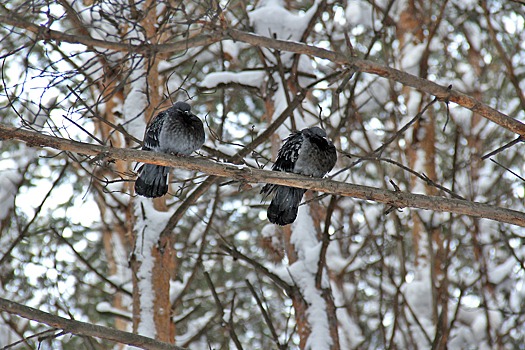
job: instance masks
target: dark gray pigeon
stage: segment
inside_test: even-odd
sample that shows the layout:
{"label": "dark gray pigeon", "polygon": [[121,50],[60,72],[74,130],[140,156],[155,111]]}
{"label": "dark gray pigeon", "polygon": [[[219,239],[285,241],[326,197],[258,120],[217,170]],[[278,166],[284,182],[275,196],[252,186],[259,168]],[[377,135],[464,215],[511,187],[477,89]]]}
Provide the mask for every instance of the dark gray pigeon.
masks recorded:
{"label": "dark gray pigeon", "polygon": [[[190,111],[191,109],[190,105],[184,102],[176,102],[172,107],[158,114],[147,128],[142,149],[156,152],[187,156],[202,146],[205,140],[205,135],[202,121]],[[150,164],[144,164],[139,170],[140,174],[135,183],[135,192],[139,195],[152,198],[162,196],[166,194],[168,190],[168,175],[170,171],[170,167]]]}
{"label": "dark gray pigeon", "polygon": [[[278,153],[277,159],[272,169],[274,171],[282,171],[320,178],[324,177],[334,166],[337,159],[336,149],[332,142],[326,138],[326,132],[322,129],[318,127],[311,127],[292,133],[285,141]],[[275,194],[267,211],[267,215],[270,222],[283,226],[292,223],[296,220],[299,205],[306,190],[304,189],[271,184],[267,184],[262,188],[261,193],[265,194],[265,198],[272,193]]]}

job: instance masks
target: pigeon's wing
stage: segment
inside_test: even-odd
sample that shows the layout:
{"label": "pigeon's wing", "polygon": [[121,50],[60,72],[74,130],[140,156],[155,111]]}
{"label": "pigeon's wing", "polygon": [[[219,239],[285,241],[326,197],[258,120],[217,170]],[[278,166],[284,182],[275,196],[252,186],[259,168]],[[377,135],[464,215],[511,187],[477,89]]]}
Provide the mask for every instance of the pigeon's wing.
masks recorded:
{"label": "pigeon's wing", "polygon": [[285,141],[285,142],[278,152],[278,155],[274,165],[273,164],[272,170],[276,171],[293,172],[294,170],[295,164],[299,156],[299,154],[304,138],[302,132],[295,132],[290,135]]}
{"label": "pigeon's wing", "polygon": [[[290,135],[285,141],[285,142],[280,149],[276,160],[272,168],[273,171],[293,172],[295,167],[296,162],[299,156],[300,149],[304,139],[301,132],[295,132]],[[266,184],[261,190],[261,194],[265,194],[264,198],[273,192],[278,186],[273,184]]]}
{"label": "pigeon's wing", "polygon": [[163,125],[168,115],[165,111],[160,113],[155,117],[153,121],[148,127],[146,131],[146,134],[144,138],[143,149],[146,150],[157,150],[159,147],[159,138]]}

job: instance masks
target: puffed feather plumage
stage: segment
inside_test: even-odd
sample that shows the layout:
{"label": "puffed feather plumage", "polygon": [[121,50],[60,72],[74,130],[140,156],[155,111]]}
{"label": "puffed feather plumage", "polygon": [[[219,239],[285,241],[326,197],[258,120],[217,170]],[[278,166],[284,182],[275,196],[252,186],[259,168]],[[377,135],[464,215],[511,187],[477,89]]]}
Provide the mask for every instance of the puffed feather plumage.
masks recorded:
{"label": "puffed feather plumage", "polygon": [[[190,105],[184,102],[176,102],[172,107],[158,114],[147,128],[142,149],[155,152],[173,154],[185,156],[189,155],[203,145],[205,138],[203,123],[198,117],[191,113],[191,109]],[[168,190],[168,176],[170,171],[170,167],[151,164],[144,164],[139,170],[140,174],[135,183],[135,192],[140,195],[151,198],[160,197],[166,194]]]}
{"label": "puffed feather plumage", "polygon": [[[317,126],[292,133],[285,141],[279,152],[276,160],[272,169],[274,171],[282,171],[320,178],[324,177],[335,165],[337,159],[337,155],[335,147],[331,141],[326,138],[326,132]],[[269,221],[282,226],[292,223],[296,220],[299,205],[306,190],[299,188],[270,184],[266,184],[261,191],[266,197],[273,193],[274,195],[267,212]]]}

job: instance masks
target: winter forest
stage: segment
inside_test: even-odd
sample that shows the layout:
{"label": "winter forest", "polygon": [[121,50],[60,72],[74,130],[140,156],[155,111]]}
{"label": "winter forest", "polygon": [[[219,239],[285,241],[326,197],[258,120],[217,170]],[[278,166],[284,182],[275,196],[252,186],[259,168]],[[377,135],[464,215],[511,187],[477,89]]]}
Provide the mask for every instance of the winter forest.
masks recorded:
{"label": "winter forest", "polygon": [[[160,0],[0,0],[0,349],[453,349],[525,349],[525,123],[525,3],[521,0],[298,0]],[[146,128],[158,114],[179,101],[186,102],[204,125],[205,144],[188,157],[142,150]],[[291,132],[315,126],[324,129],[337,150],[337,165],[323,178],[271,170],[279,150]],[[282,226],[269,223],[267,209],[271,200],[259,192],[267,183],[307,189],[294,223]],[[137,196],[134,185],[142,163],[170,166],[168,194],[157,198]]]}

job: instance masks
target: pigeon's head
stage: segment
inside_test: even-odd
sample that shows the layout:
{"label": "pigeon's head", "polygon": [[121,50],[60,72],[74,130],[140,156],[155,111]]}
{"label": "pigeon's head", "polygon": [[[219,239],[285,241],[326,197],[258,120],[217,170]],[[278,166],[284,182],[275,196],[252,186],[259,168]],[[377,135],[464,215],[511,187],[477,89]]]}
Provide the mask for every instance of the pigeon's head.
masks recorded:
{"label": "pigeon's head", "polygon": [[310,127],[312,128],[303,129],[302,131],[305,135],[310,136],[316,136],[322,138],[326,138],[327,134],[326,134],[325,130],[322,129],[318,127]]}
{"label": "pigeon's head", "polygon": [[186,114],[190,114],[191,106],[188,104],[184,102],[179,102],[181,101],[177,102],[176,102],[173,107],[177,112],[180,112]]}

